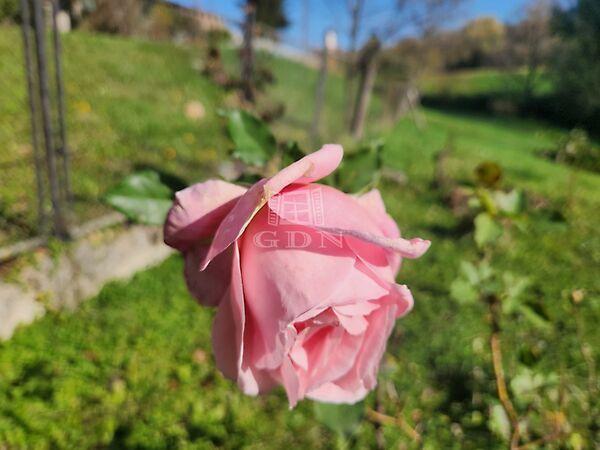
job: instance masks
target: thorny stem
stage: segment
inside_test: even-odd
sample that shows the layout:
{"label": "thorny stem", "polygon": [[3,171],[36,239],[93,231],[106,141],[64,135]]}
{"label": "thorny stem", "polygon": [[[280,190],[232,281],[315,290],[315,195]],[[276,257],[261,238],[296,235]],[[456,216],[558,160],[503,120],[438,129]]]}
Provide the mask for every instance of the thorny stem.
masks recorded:
{"label": "thorny stem", "polygon": [[492,332],[490,339],[490,344],[494,371],[499,399],[509,419],[512,429],[512,434],[510,444],[510,450],[523,450],[553,441],[561,437],[563,432],[559,429],[548,435],[538,439],[519,445],[520,437],[520,432],[519,417],[509,396],[504,373],[500,333],[501,333],[500,318],[500,302],[497,296],[491,295],[486,298],[489,307]]}
{"label": "thorny stem", "polygon": [[580,351],[587,367],[588,373],[588,389],[592,398],[597,395],[596,372],[595,361],[590,349],[585,343],[583,331],[583,323],[580,316],[578,307],[575,305],[573,309],[573,314],[575,321],[576,334],[580,345]]}
{"label": "thorny stem", "polygon": [[500,305],[498,297],[494,295],[489,295],[487,301],[489,306],[492,332],[490,342],[492,356],[493,366],[499,399],[509,419],[512,429],[512,435],[510,444],[510,448],[514,450],[519,448],[520,431],[519,426],[519,419],[515,409],[509,396],[504,373],[502,358],[501,343],[500,334],[501,330],[500,323]]}
{"label": "thorny stem", "polygon": [[370,408],[367,408],[366,413],[368,419],[377,424],[382,425],[393,425],[397,426],[416,442],[421,442],[421,435],[412,427],[399,415],[397,417],[393,417],[382,413]]}
{"label": "thorny stem", "polygon": [[[374,422],[375,430],[377,447],[380,449],[385,449],[385,438],[383,432],[382,424],[378,422]],[[379,383],[376,390],[375,407],[375,411],[382,414],[384,410],[383,405],[383,388],[382,390],[383,383]]]}

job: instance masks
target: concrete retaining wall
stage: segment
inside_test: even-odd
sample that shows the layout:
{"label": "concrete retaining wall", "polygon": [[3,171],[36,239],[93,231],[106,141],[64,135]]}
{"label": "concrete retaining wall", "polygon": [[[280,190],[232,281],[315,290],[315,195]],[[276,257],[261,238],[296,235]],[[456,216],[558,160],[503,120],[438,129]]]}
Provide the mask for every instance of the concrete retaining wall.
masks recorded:
{"label": "concrete retaining wall", "polygon": [[138,271],[159,263],[173,252],[162,241],[162,231],[158,228],[139,225],[133,225],[94,232],[66,246],[64,250],[53,256],[49,251],[34,252],[33,262],[22,269],[12,281],[0,280],[0,341],[10,338],[18,326],[27,324],[44,315],[47,308],[74,308],[85,299],[95,295],[107,281],[119,279],[126,279]]}

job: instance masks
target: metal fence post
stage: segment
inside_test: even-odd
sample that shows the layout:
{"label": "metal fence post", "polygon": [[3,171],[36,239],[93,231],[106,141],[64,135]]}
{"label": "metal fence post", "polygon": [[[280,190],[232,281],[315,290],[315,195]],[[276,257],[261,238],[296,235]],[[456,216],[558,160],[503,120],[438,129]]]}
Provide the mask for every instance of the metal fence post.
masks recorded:
{"label": "metal fence post", "polygon": [[42,6],[42,0],[33,0],[33,4],[37,63],[39,79],[39,90],[46,155],[46,161],[50,190],[50,197],[52,206],[54,233],[59,237],[64,238],[68,237],[68,231],[64,213],[62,198],[60,191],[60,182],[57,171],[56,160],[56,153],[53,141],[53,135],[50,98],[48,82],[48,74],[45,41],[45,30]]}
{"label": "metal fence post", "polygon": [[43,160],[40,147],[38,120],[37,122],[38,113],[34,88],[34,77],[32,57],[32,45],[30,33],[31,19],[29,4],[29,0],[21,0],[22,22],[22,30],[24,53],[25,69],[27,82],[28,96],[28,100],[30,112],[33,154],[37,196],[38,232],[45,233],[47,224],[46,223],[45,198],[43,170]]}
{"label": "metal fence post", "polygon": [[311,127],[311,137],[313,140],[317,140],[319,136],[321,114],[324,102],[328,65],[328,47],[327,36],[325,33],[323,48],[321,52],[321,64],[317,81],[315,93],[315,105]]}
{"label": "metal fence post", "polygon": [[64,199],[68,204],[71,200],[71,186],[69,172],[69,152],[67,140],[65,117],[64,94],[64,88],[62,66],[62,51],[59,32],[57,25],[57,19],[58,7],[57,0],[51,0],[52,8],[52,17],[54,56],[55,79],[56,87],[58,110],[58,122],[60,141],[60,145],[57,149],[58,154],[62,160],[62,194]]}

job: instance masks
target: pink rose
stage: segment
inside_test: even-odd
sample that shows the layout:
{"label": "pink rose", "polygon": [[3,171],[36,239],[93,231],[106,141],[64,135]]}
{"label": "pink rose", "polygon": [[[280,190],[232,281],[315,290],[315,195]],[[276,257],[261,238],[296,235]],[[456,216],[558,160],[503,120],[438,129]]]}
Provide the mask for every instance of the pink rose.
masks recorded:
{"label": "pink rose", "polygon": [[261,180],[248,189],[217,180],[197,184],[178,192],[164,227],[165,242],[183,253],[185,260],[185,276],[189,290],[202,305],[218,307],[213,327],[213,342],[216,364],[226,377],[236,381],[245,394],[256,395],[282,383],[292,407],[303,397],[330,403],[355,403],[375,387],[378,367],[396,319],[406,314],[414,303],[408,287],[394,283],[402,257],[417,258],[428,249],[430,242],[419,239],[403,240],[395,223],[386,212],[379,192],[374,190],[357,197],[345,194],[331,187],[313,183],[334,171],[341,162],[343,151],[339,145],[326,145],[320,150],[290,165],[271,178]]}

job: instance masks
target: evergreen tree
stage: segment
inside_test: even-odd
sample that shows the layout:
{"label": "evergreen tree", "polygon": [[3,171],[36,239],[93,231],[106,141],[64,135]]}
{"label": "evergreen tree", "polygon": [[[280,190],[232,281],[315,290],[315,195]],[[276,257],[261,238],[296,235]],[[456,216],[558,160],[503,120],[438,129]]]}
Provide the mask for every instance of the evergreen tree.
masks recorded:
{"label": "evergreen tree", "polygon": [[554,17],[554,25],[555,29],[565,42],[562,49],[557,55],[553,67],[557,90],[562,108],[570,117],[568,118],[584,125],[593,126],[600,121],[600,2],[596,0],[578,0],[574,6],[565,10],[555,10]]}
{"label": "evergreen tree", "polygon": [[255,0],[256,8],[256,21],[261,24],[279,30],[285,28],[290,24],[286,16],[284,8],[284,0]]}

